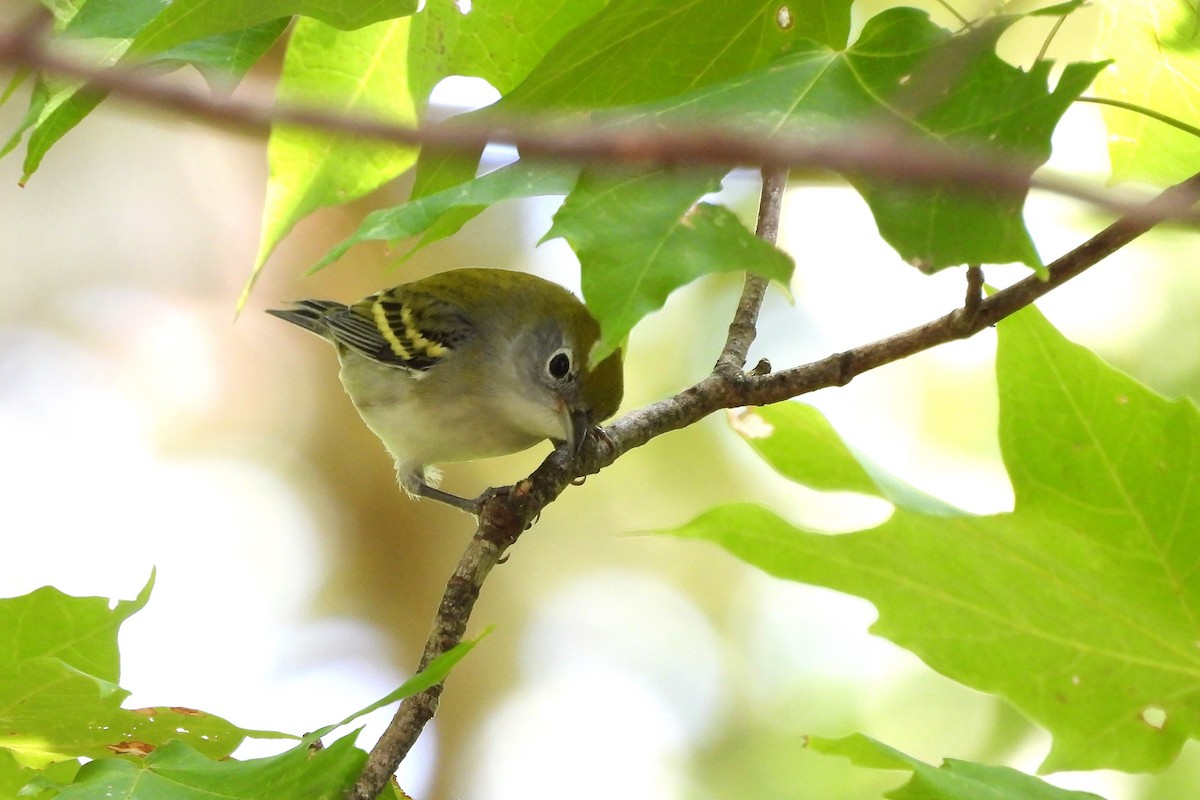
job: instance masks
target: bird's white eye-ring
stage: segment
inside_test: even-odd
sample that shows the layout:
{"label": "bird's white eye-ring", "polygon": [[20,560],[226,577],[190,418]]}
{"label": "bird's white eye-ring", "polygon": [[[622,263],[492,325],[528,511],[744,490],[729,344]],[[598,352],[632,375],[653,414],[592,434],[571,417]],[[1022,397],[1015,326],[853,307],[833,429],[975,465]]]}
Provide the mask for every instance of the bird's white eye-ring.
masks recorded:
{"label": "bird's white eye-ring", "polygon": [[572,367],[572,363],[570,351],[564,348],[556,351],[548,360],[546,366],[546,372],[553,380],[562,380],[570,375]]}

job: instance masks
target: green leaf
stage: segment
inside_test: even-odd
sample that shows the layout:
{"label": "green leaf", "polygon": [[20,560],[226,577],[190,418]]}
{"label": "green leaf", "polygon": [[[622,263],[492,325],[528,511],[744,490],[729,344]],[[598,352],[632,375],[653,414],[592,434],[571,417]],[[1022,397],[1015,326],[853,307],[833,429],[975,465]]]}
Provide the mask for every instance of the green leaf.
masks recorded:
{"label": "green leaf", "polygon": [[378,700],[338,722],[324,727],[306,736],[305,741],[313,741],[323,737],[337,728],[343,727],[372,712],[405,698],[419,693],[445,680],[451,670],[460,661],[485,637],[491,633],[492,628],[488,627],[475,639],[464,641],[433,659],[426,668],[410,678],[399,687]]}
{"label": "green leaf", "polygon": [[43,81],[39,80],[34,83],[30,96],[30,101],[23,118],[0,149],[0,158],[9,155],[20,143],[25,133],[37,124],[43,113],[46,104],[50,98],[50,90]]}
{"label": "green leaf", "polygon": [[0,106],[9,100],[16,91],[32,73],[31,69],[27,67],[17,67],[14,72],[8,83],[0,94]]}
{"label": "green leaf", "polygon": [[81,6],[85,4],[88,0],[40,0],[41,5],[51,12],[55,20],[55,28],[59,29],[73,18],[78,12]]}
{"label": "green leaf", "polygon": [[184,707],[124,709],[120,705],[129,694],[116,685],[119,674],[117,636],[120,625],[147,603],[153,583],[153,574],[136,600],[113,603],[104,598],[68,596],[50,586],[21,597],[0,600],[0,751],[8,751],[21,765],[41,767],[50,762],[77,757],[101,758],[116,752],[143,752],[175,739],[190,740],[199,750],[219,758],[229,755],[248,735],[277,739],[284,734],[244,730],[216,716]]}
{"label": "green leaf", "polygon": [[758,454],[780,474],[793,481],[819,490],[853,492],[886,499],[894,505],[934,516],[965,516],[965,512],[919,490],[888,472],[842,440],[829,422],[815,407],[799,402],[788,402],[744,411],[736,417],[735,428]]}
{"label": "green leaf", "polygon": [[0,747],[9,750],[23,765],[40,767],[48,763],[74,757],[101,758],[117,753],[143,754],[166,742],[183,739],[216,758],[226,757],[245,740],[245,731],[218,717],[187,708],[123,709],[120,703],[130,694],[113,684],[80,671],[53,657],[38,657],[0,666]]}
{"label": "green leaf", "polygon": [[[0,157],[13,150],[26,130],[33,128],[26,151],[22,185],[32,176],[51,147],[80,122],[108,96],[106,92],[83,88],[80,82],[63,83],[44,78],[37,82],[26,117],[0,152]],[[273,44],[286,26],[287,19],[278,19],[248,29],[222,33],[185,43],[164,52],[153,54],[145,52],[138,54],[160,71],[168,71],[184,64],[194,65],[211,83],[241,77]],[[91,0],[67,25],[64,33],[74,37],[87,37],[94,65],[99,68],[126,62],[130,57],[130,38],[163,7],[159,2],[126,3],[122,0]]]}
{"label": "green leaf", "polygon": [[[25,184],[36,171],[49,149],[102,102],[108,94],[97,90],[84,90],[82,82],[64,82],[48,78],[39,78],[32,94],[26,116],[0,152],[0,156],[10,153],[18,144],[26,131],[32,130],[26,150],[21,185]],[[98,68],[110,67],[117,63],[128,47],[129,39],[163,8],[156,0],[92,0],[80,5],[65,4],[55,8],[56,22],[66,36],[87,42],[87,50],[94,66]]]}
{"label": "green leaf", "polygon": [[1037,778],[1007,767],[986,765],[957,759],[946,759],[938,769],[859,733],[842,738],[807,737],[807,746],[817,752],[845,757],[857,765],[875,769],[912,771],[912,778],[904,786],[886,793],[885,797],[901,800],[1015,800],[1101,800],[1097,795],[1058,788]]}
{"label": "green leaf", "polygon": [[376,23],[410,15],[416,11],[418,0],[359,0],[355,3],[344,0],[257,0],[251,3],[240,0],[174,0],[164,8],[159,4],[161,12],[138,33],[131,46],[131,54],[155,53],[201,38],[248,29],[267,22],[298,15],[312,18],[338,30],[352,30]]}
{"label": "green leaf", "polygon": [[1078,10],[1086,5],[1086,0],[1066,0],[1068,1],[1040,8],[1030,11],[1026,14],[1033,17],[1042,16],[1051,16],[1064,17]]}
{"label": "green leaf", "polygon": [[193,66],[206,78],[213,89],[223,88],[222,84],[228,82],[230,76],[240,77],[261,59],[287,28],[290,19],[282,18],[268,21],[250,28],[216,34],[200,39],[187,42],[157,54],[154,59],[157,63],[176,62]]}
{"label": "green leaf", "polygon": [[[15,148],[26,131],[32,129],[20,182],[23,186],[38,168],[45,155],[56,142],[100,104],[107,94],[96,90],[83,90],[83,82],[64,82],[48,78],[39,78],[31,96],[30,105],[25,118],[0,152],[1,157]],[[127,49],[130,38],[161,9],[161,4],[153,0],[92,0],[79,5],[64,4],[55,8],[56,25],[67,36],[87,43],[87,51],[95,67],[104,68],[116,64]]]}
{"label": "green leaf", "polygon": [[180,741],[173,742],[138,760],[103,758],[84,765],[73,782],[59,788],[58,800],[91,800],[102,797],[114,800],[279,800],[340,800],[355,781],[367,755],[353,745],[356,734],[351,734],[322,749],[314,749],[301,745],[276,756],[243,761],[212,759]]}
{"label": "green leaf", "polygon": [[[485,148],[480,146],[458,150],[449,150],[430,147],[424,147],[421,152],[414,172],[413,185],[410,196],[413,201],[457,187],[464,185],[474,178],[479,168],[480,160]],[[471,118],[472,114],[468,113],[459,118]],[[472,217],[481,212],[480,208]]]}
{"label": "green leaf", "polygon": [[13,755],[6,750],[0,749],[0,798],[11,800],[22,798],[29,800],[37,800],[51,796],[48,791],[56,792],[55,784],[69,783],[73,779],[81,764],[77,760],[61,761],[48,765],[43,769],[37,770],[21,765]]}
{"label": "green leaf", "polygon": [[26,130],[32,129],[26,148],[26,153],[20,185],[24,186],[40,166],[43,159],[52,146],[77,125],[108,96],[105,92],[80,88],[83,84],[73,84],[65,88],[55,89],[39,85],[31,102],[29,116],[21,123],[4,148],[3,153],[12,152]]}
{"label": "green leaf", "polygon": [[563,37],[521,84],[495,106],[505,113],[536,110],[590,109],[642,103],[680,94],[762,67],[803,40],[815,39],[835,48],[844,45],[849,28],[849,0],[794,4],[792,25],[786,29],[778,23],[778,0],[747,0],[735,3],[719,0],[615,0],[586,24]]}
{"label": "green leaf", "polygon": [[[1091,80],[1100,65],[1068,65],[1053,92],[1047,90],[1048,62],[1026,74],[995,56],[995,43],[1009,21],[989,23],[959,38],[932,24],[922,11],[895,8],[869,20],[855,46],[841,52],[816,42],[795,44],[793,51],[767,66],[665,101],[624,108],[598,116],[622,124],[637,121],[678,125],[748,125],[757,134],[829,133],[888,116],[897,117],[932,146],[970,149],[982,146],[1043,162],[1049,154],[1051,132],[1065,108]],[[643,315],[661,306],[670,291],[709,271],[747,269],[776,278],[790,274],[790,266],[738,226],[706,226],[708,206],[683,216],[702,195],[713,190],[717,173],[698,171],[683,180],[670,170],[630,174],[587,170],[569,196],[548,236],[564,235],[581,260],[585,298],[602,325],[602,339],[596,358],[612,351]],[[1042,265],[1020,214],[1026,193],[994,189],[964,190],[949,182],[932,186],[911,186],[861,175],[849,176],[871,207],[882,235],[910,262],[930,270],[958,264],[1019,261],[1038,268]],[[531,79],[497,106],[539,94]],[[954,63],[953,82],[935,65]],[[603,103],[607,99],[590,95],[584,100]],[[567,88],[550,81],[548,85],[569,94]]]}
{"label": "green leaf", "polygon": [[19,791],[35,777],[36,772],[19,764],[15,758],[5,750],[0,749],[0,798],[16,798]]}
{"label": "green leaf", "polygon": [[465,15],[453,2],[429,3],[414,19],[414,46],[410,58],[414,94],[422,98],[444,77],[454,75],[482,78],[504,95],[522,81],[564,35],[595,15],[606,4],[606,0],[474,0]]}
{"label": "green leaf", "polygon": [[163,10],[163,4],[158,0],[88,0],[79,7],[75,13],[66,20],[62,31],[77,39],[131,39]]}
{"label": "green leaf", "polygon": [[354,245],[365,241],[380,240],[393,242],[429,230],[418,246],[422,247],[456,232],[470,218],[465,214],[457,217],[453,212],[462,210],[473,216],[477,211],[495,203],[511,199],[565,194],[575,182],[580,168],[566,164],[544,164],[522,159],[468,183],[394,207],[375,211],[367,216],[356,232],[330,250],[311,270],[315,272],[336,260]]}
{"label": "green leaf", "polygon": [[1200,597],[1196,568],[1200,560],[1200,488],[1200,416],[1191,401],[1167,401],[1100,361],[1094,354],[1065,340],[1035,309],[1029,309],[1000,323],[998,358],[1001,445],[1016,497],[1014,512],[984,517],[937,517],[898,507],[889,521],[872,530],[836,536],[798,528],[760,506],[737,505],[715,508],[672,534],[714,542],[778,577],[830,587],[871,600],[880,612],[873,631],[913,651],[935,669],[969,686],[1002,695],[1054,734],[1044,770],[1110,768],[1141,772],[1169,765],[1184,742],[1200,733]]}
{"label": "green leaf", "polygon": [[[883,119],[890,120],[930,147],[1022,158],[1032,165],[1043,163],[1050,154],[1050,137],[1063,112],[1104,66],[1100,64],[1068,64],[1052,91],[1046,86],[1052,65],[1043,61],[1027,72],[1006,63],[995,54],[995,42],[1014,18],[994,19],[957,37],[930,22],[924,11],[895,7],[868,20],[858,41],[842,52],[815,43],[801,46],[766,67],[670,100],[623,109],[612,116],[620,122],[641,121],[687,126],[706,125],[745,130],[747,135],[815,135],[828,138]],[[881,234],[908,262],[929,271],[962,264],[1019,262],[1040,269],[1041,261],[1020,213],[1027,192],[984,188],[962,189],[952,181],[913,185],[861,175],[846,176],[869,204]]]}
{"label": "green leaf", "polygon": [[24,596],[0,599],[0,664],[14,664],[23,660],[48,656],[56,658],[76,669],[114,684],[119,678],[119,658],[117,634],[121,625],[148,602],[155,578],[153,573],[134,601],[120,601],[113,607],[107,598],[93,597],[82,598],[69,596],[52,587],[44,587]]}
{"label": "green leaf", "polygon": [[[1104,0],[1095,50],[1117,62],[1098,77],[1095,89],[1100,96],[1165,114],[1194,129],[1200,127],[1200,32],[1195,23],[1195,9],[1180,0],[1146,0],[1137,3],[1126,0]],[[1142,181],[1166,186],[1182,180],[1200,169],[1200,137],[1132,110],[1105,106],[1102,111],[1109,134],[1109,150],[1114,181]]]}
{"label": "green leaf", "polygon": [[[843,44],[849,28],[849,2],[807,2],[791,8],[793,16],[787,25],[780,25],[778,2],[728,3],[709,0],[682,2],[617,0],[561,39],[513,92],[475,116],[518,114],[550,110],[615,106],[662,98],[756,69],[811,35]],[[642,315],[660,307],[671,290],[708,272],[750,269],[781,281],[791,277],[791,260],[753,236],[726,209],[695,203],[708,187],[720,185],[716,172],[671,186],[671,176],[611,177],[598,173],[579,182],[547,237],[565,236],[581,259],[585,298],[601,322],[603,339],[593,356],[598,359],[618,346]],[[444,153],[429,153],[418,168],[417,198],[457,184],[465,195],[478,161]],[[447,220],[431,239],[457,230],[480,206],[459,205],[450,217],[428,218],[429,226]],[[630,234],[613,237],[613,230]]]}
{"label": "green leaf", "polygon": [[[314,20],[301,18],[292,34],[278,91],[281,104],[320,106],[331,114],[367,116],[405,125],[416,124],[416,109],[409,88],[407,53],[411,19],[405,18],[383,22],[353,31],[341,31]],[[271,251],[297,221],[315,209],[355,199],[389,181],[414,164],[416,149],[308,129],[275,127],[267,149],[270,173],[259,254],[238,306],[242,305]]]}
{"label": "green leaf", "polygon": [[[475,0],[469,14],[462,14],[453,3],[429,3],[414,19],[414,47],[410,52],[414,96],[424,104],[430,92],[442,78],[453,75],[482,78],[504,95],[520,83],[566,33],[578,27],[606,5],[607,0]],[[476,173],[482,148],[473,153],[425,148],[419,156],[412,194],[414,199],[434,194],[471,180]],[[457,214],[463,224],[475,215],[465,209]]]}
{"label": "green leaf", "polygon": [[[780,3],[767,0],[731,3],[724,0],[615,0],[586,20],[588,24],[554,28],[559,39],[541,38],[543,56],[519,85],[494,105],[463,117],[479,120],[491,117],[525,116],[531,113],[621,106],[666,98],[758,68],[808,37],[830,42],[831,46],[843,45],[849,29],[849,0],[809,0],[792,4],[792,25],[784,29],[777,20]],[[429,150],[418,169],[421,182],[413,189],[416,198],[472,179],[479,159]]]}
{"label": "green leaf", "polygon": [[723,207],[705,203],[693,206],[696,197],[719,189],[720,182],[711,170],[630,173],[586,171],[555,217],[554,225],[544,238],[565,237],[580,259],[584,298],[601,327],[601,338],[590,356],[595,363],[622,345],[632,327],[646,314],[661,307],[671,291],[703,275],[727,271],[749,271],[786,284],[794,269],[791,258],[747,230],[733,213]]}

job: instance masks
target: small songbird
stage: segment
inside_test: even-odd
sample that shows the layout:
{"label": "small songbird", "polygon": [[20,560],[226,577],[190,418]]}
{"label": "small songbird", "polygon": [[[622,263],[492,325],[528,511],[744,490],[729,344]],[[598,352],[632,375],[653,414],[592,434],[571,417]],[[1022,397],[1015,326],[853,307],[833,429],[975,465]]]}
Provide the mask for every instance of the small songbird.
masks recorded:
{"label": "small songbird", "polygon": [[400,486],[411,496],[430,497],[474,514],[478,503],[437,489],[436,464],[496,456],[521,451],[545,439],[564,444],[574,455],[593,426],[615,413],[623,395],[622,361],[619,349],[589,369],[589,355],[599,336],[599,326],[582,303],[562,286],[526,273],[495,269],[467,268],[444,272],[374,294],[350,305],[324,300],[302,300],[291,309],[267,311],[329,340],[337,350],[342,384],[365,423],[382,441],[394,459]]}

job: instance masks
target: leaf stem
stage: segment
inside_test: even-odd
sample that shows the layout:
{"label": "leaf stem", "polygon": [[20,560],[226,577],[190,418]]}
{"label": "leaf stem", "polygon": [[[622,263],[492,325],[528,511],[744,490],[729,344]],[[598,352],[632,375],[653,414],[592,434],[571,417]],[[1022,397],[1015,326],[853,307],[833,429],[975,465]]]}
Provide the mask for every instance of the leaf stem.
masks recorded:
{"label": "leaf stem", "polygon": [[[1048,266],[1046,279],[1034,274],[985,299],[972,294],[984,276],[975,266],[968,270],[968,297],[963,307],[915,328],[800,366],[768,374],[716,368],[707,378],[673,396],[627,413],[604,429],[602,436],[588,437],[580,454],[573,459],[561,448],[551,453],[530,477],[505,493],[494,494],[483,505],[479,527],[448,584],[421,661],[422,666],[460,641],[483,580],[538,513],[579,477],[601,471],[628,451],[670,431],[683,428],[722,408],[775,403],[830,386],[845,385],[858,375],[950,341],[967,338],[1027,306],[1185,208],[1193,206],[1200,191],[1199,173],[1164,191],[1136,213],[1119,219]],[[371,800],[376,797],[435,712],[442,689],[442,683],[403,701],[387,731],[369,756],[367,766],[349,797],[353,800]],[[767,229],[761,224],[764,213],[760,207],[760,235]],[[764,204],[768,193],[764,179]]]}
{"label": "leaf stem", "polygon": [[1066,19],[1066,15],[1062,15],[1057,18],[1042,44],[1036,57],[1034,62],[1039,62],[1045,59],[1052,42],[1063,25]]}
{"label": "leaf stem", "polygon": [[1150,118],[1196,137],[1200,137],[1200,128],[1191,125],[1162,113],[1141,105],[1113,99],[1088,96],[1079,96],[1076,101],[1110,106],[1134,112]]}
{"label": "leaf stem", "polygon": [[956,18],[963,27],[967,27],[971,24],[969,20],[952,6],[947,0],[936,0],[936,2],[944,8],[948,12]]}

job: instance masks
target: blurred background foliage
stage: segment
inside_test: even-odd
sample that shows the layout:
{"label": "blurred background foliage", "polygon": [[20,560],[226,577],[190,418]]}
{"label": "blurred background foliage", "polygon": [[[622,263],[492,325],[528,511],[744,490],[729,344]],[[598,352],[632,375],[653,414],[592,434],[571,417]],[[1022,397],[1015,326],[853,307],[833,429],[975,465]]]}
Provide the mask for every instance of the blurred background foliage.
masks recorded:
{"label": "blurred background foliage", "polygon": [[[478,265],[528,269],[577,288],[576,262],[561,241],[534,247],[555,206],[544,201],[501,204],[395,271],[384,248],[366,244],[313,277],[303,272],[375,207],[403,200],[405,184],[305,219],[275,253],[245,311],[235,319],[234,303],[256,253],[266,171],[263,144],[112,101],[63,141],[26,187],[18,188],[19,159],[0,161],[0,446],[7,557],[0,561],[0,592],[12,596],[49,582],[71,593],[131,597],[157,564],[156,596],[122,633],[124,680],[135,704],[188,703],[250,726],[308,731],[384,694],[415,664],[442,587],[470,533],[470,519],[456,511],[401,496],[388,458],[343,396],[328,348],[260,312],[281,300],[306,297],[352,298],[444,268]],[[474,620],[499,628],[453,674],[432,731],[401,771],[401,783],[413,796],[479,798],[869,798],[902,781],[804,750],[803,733],[838,736],[858,729],[931,763],[950,756],[1037,769],[1048,740],[1003,703],[938,676],[905,651],[866,633],[874,609],[862,600],[770,579],[714,549],[628,534],[683,522],[718,501],[757,499],[804,523],[843,531],[888,513],[879,503],[801,491],[768,471],[716,416],[634,452],[552,505],[486,586]],[[772,293],[751,358],[791,366],[919,323],[960,302],[961,272],[922,277],[878,240],[863,202],[847,188],[796,180],[786,199],[781,245],[796,258],[795,305]],[[1002,511],[1012,503],[996,444],[992,335],[983,335],[890,366],[810,398],[858,448],[923,489],[976,512]],[[1039,304],[1061,330],[1165,394],[1200,396],[1200,250],[1193,235],[1161,229]],[[636,329],[628,349],[626,410],[664,396],[703,376],[715,358],[741,285],[735,276],[715,276],[688,287]],[[1116,800],[1193,798],[1200,781],[1200,755],[1190,742],[1177,769],[1162,778],[1103,773],[1051,778]],[[1105,221],[1065,201],[1035,194],[1026,216],[1044,258],[1052,258],[1101,228]],[[1096,109],[1076,106],[1061,127],[1051,165],[1098,181],[1107,169]],[[544,447],[511,457],[447,468],[447,488],[466,495],[525,476],[547,452]],[[752,220],[758,181],[750,172],[726,181],[726,199]],[[237,94],[267,100],[278,53],[253,71]],[[24,101],[21,94],[0,109],[0,127],[15,126]],[[1085,58],[1065,30],[1054,44],[1060,58]],[[0,12],[7,26],[33,6],[17,1]],[[1046,33],[1028,20],[1009,35],[1039,40]],[[989,282],[1004,285],[1024,272],[988,269]],[[865,17],[885,4],[863,2],[856,12]],[[201,86],[194,74],[169,79]]]}

